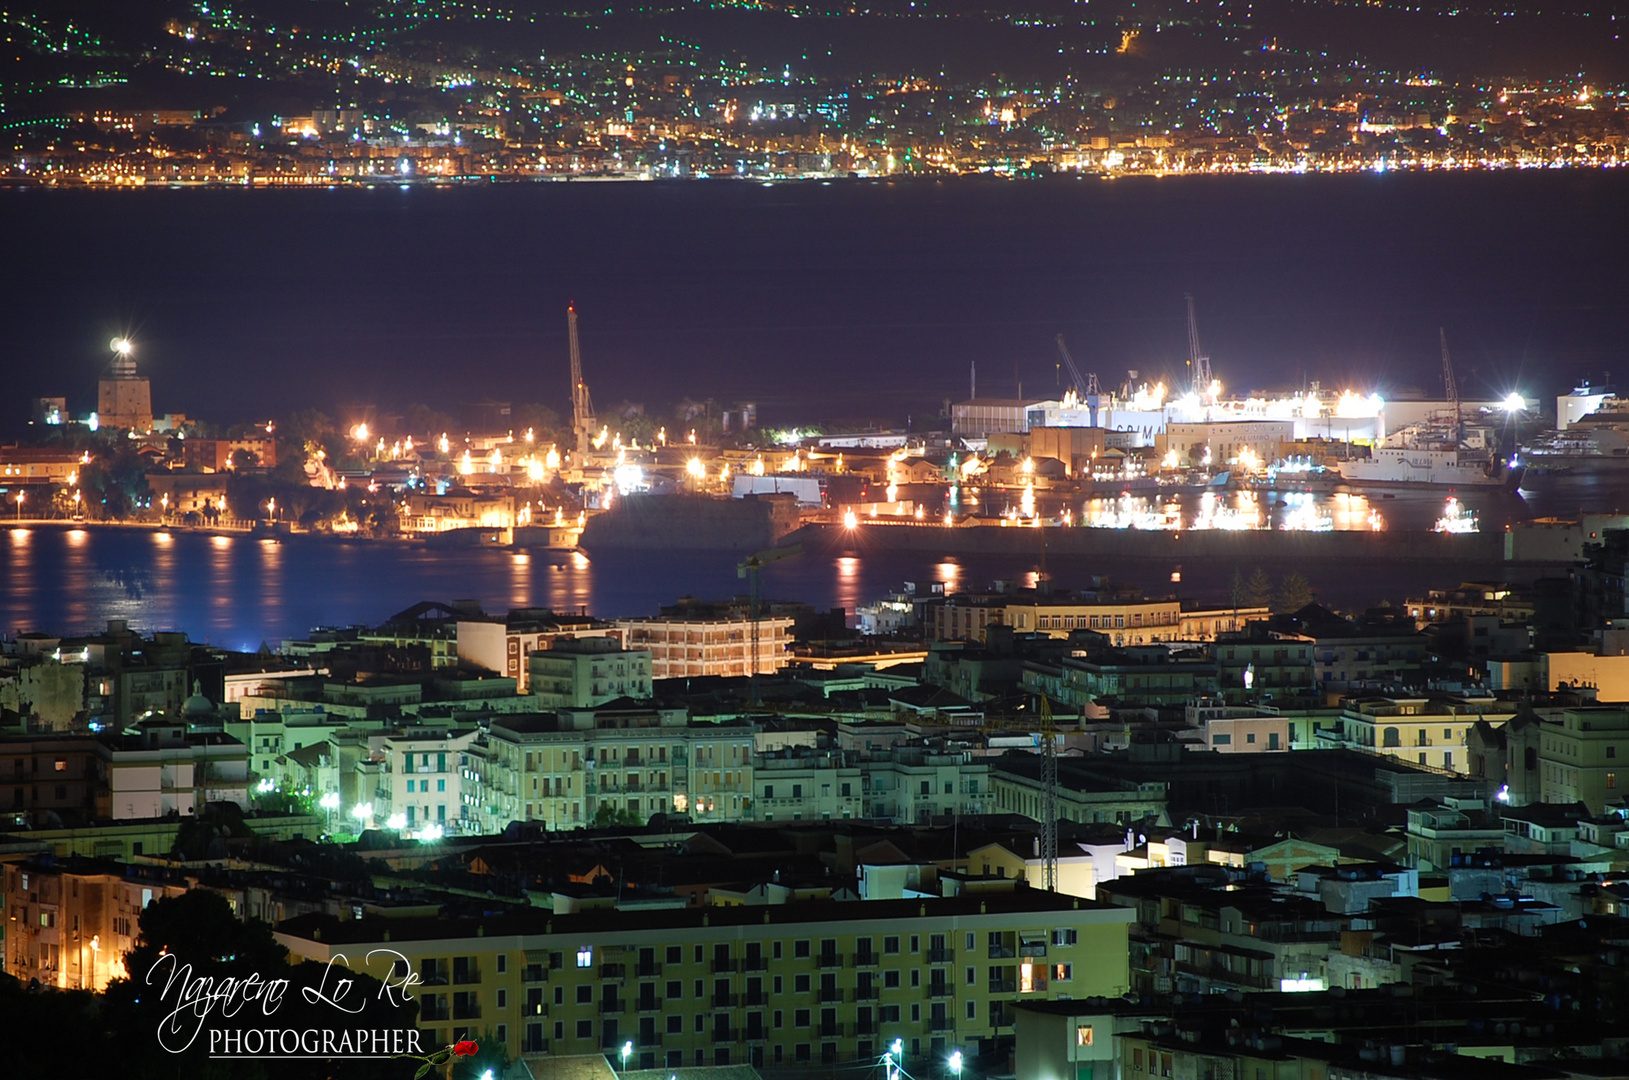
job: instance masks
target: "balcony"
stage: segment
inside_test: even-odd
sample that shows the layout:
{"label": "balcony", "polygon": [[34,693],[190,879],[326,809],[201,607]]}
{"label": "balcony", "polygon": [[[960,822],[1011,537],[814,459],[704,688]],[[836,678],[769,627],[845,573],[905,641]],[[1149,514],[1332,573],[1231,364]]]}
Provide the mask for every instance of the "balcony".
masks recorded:
{"label": "balcony", "polygon": [[478,1020],[481,1016],[481,1009],[478,1001],[472,1000],[464,1002],[460,1002],[455,999],[452,1014],[452,1020]]}
{"label": "balcony", "polygon": [[599,976],[603,979],[621,979],[626,977],[626,965],[619,963],[605,963],[600,966]]}
{"label": "balcony", "polygon": [[603,999],[599,1002],[598,1010],[601,1015],[609,1015],[620,1014],[625,1011],[626,1002],[621,999]]}
{"label": "balcony", "polygon": [[877,1021],[873,1019],[857,1020],[853,1026],[854,1030],[853,1033],[857,1036],[867,1036],[879,1034],[879,1025]]}
{"label": "balcony", "polygon": [[991,979],[988,985],[988,992],[992,994],[1002,994],[1015,993],[1017,989],[1016,979]]}
{"label": "balcony", "polygon": [[953,985],[947,982],[932,982],[929,987],[928,994],[929,998],[938,999],[953,997],[955,992]]}
{"label": "balcony", "polygon": [[540,983],[548,981],[548,969],[543,964],[529,964],[524,967],[521,974],[521,983]]}
{"label": "balcony", "polygon": [[745,1030],[745,1039],[750,1042],[757,1041],[767,1041],[768,1037],[768,1030],[761,1024],[754,1025],[750,1023]]}
{"label": "balcony", "polygon": [[534,1054],[543,1054],[548,1053],[550,1045],[548,1038],[540,1036],[535,1037],[527,1036],[522,1041],[521,1053]]}
{"label": "balcony", "polygon": [[857,1002],[878,1000],[880,993],[880,986],[874,985],[858,987],[854,992],[854,1000]]}
{"label": "balcony", "polygon": [[822,1023],[817,1027],[816,1031],[819,1037],[826,1038],[841,1038],[844,1034],[844,1025],[839,1022],[835,1023]]}
{"label": "balcony", "polygon": [[733,973],[740,969],[737,961],[732,958],[728,959],[723,959],[715,958],[712,962],[711,967],[711,971],[715,974]]}
{"label": "balcony", "polygon": [[816,967],[822,969],[835,969],[843,967],[843,958],[841,954],[835,953],[821,953],[816,959]]}
{"label": "balcony", "polygon": [[880,963],[878,954],[871,952],[862,952],[853,955],[852,963],[855,968],[867,968],[876,967]]}
{"label": "balcony", "polygon": [[452,981],[454,985],[472,985],[481,983],[480,971],[475,966],[463,967],[455,965]]}
{"label": "balcony", "polygon": [[943,1017],[931,1017],[929,1021],[929,1030],[933,1032],[945,1032],[954,1030],[955,1022],[953,1018],[945,1016]]}
{"label": "balcony", "polygon": [[445,1003],[436,1001],[432,998],[419,998],[420,1007],[419,1022],[423,1023],[437,1021],[449,1021],[451,1017],[448,1007]]}
{"label": "balcony", "polygon": [[818,991],[817,996],[818,1002],[825,1004],[831,1004],[842,1003],[845,998],[845,991],[839,988],[824,988]]}
{"label": "balcony", "polygon": [[748,990],[742,997],[742,1005],[750,1007],[766,1006],[768,1003],[768,995],[761,990],[756,991]]}
{"label": "balcony", "polygon": [[438,967],[427,969],[421,968],[418,985],[425,986],[440,986],[447,985],[449,981],[447,969]]}
{"label": "balcony", "polygon": [[663,999],[651,997],[649,998],[641,997],[637,999],[635,1008],[637,1012],[653,1012],[660,1011],[663,1006]]}
{"label": "balcony", "polygon": [[732,1043],[738,1041],[740,1036],[740,1030],[732,1027],[715,1027],[711,1029],[712,1040],[716,1043]]}
{"label": "balcony", "polygon": [[928,963],[933,964],[948,964],[954,962],[954,950],[946,948],[930,948],[928,951]]}
{"label": "balcony", "polygon": [[635,965],[634,974],[638,977],[656,977],[661,975],[663,969],[661,964],[653,962],[646,962],[642,961]]}
{"label": "balcony", "polygon": [[710,997],[712,1008],[733,1008],[737,1006],[739,1002],[739,996],[732,993],[715,993]]}
{"label": "balcony", "polygon": [[757,956],[748,955],[741,963],[741,970],[745,972],[759,972],[768,970],[768,959],[761,954]]}
{"label": "balcony", "polygon": [[1016,958],[1016,952],[1014,948],[1010,946],[1001,946],[991,945],[988,950],[988,957],[992,959],[1012,959]]}

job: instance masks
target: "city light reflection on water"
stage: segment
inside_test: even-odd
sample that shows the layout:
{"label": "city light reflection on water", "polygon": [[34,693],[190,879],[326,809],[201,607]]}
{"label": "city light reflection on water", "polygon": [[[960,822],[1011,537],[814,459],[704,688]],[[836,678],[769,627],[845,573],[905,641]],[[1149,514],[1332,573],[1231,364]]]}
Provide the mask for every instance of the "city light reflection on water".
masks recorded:
{"label": "city light reflection on water", "polygon": [[[524,605],[605,616],[648,615],[684,596],[725,600],[747,592],[736,571],[740,553],[667,551],[551,554],[537,550],[522,557],[506,549],[432,551],[417,545],[295,538],[277,542],[124,528],[0,527],[0,631],[90,632],[117,617],[144,631],[177,628],[198,641],[243,650],[303,636],[316,626],[376,624],[420,601],[475,599],[493,614]],[[851,550],[826,555],[816,549],[764,567],[761,592],[766,599],[807,602],[822,610],[842,606],[852,621],[855,608],[899,589],[906,582],[939,582],[947,592],[984,588],[997,579],[1032,584],[1043,556],[1040,543],[1005,554],[956,555],[930,549],[915,553],[883,551],[865,543],[863,524]],[[1309,505],[1339,528],[1361,528],[1378,503],[1388,528],[1429,529],[1442,511],[1442,496],[1385,499],[1331,496],[1294,504],[1260,496],[1261,518]],[[1325,603],[1369,604],[1383,597],[1400,602],[1409,590],[1457,584],[1432,570],[1401,565],[1374,577],[1315,565],[1301,568]],[[1085,587],[1101,575],[1160,594],[1170,592],[1173,567],[1163,562],[1061,555],[1055,550],[1046,556],[1048,576],[1060,587]],[[1221,600],[1227,595],[1232,566],[1183,565],[1181,596]],[[1515,515],[1495,498],[1467,494],[1462,501],[1482,514],[1482,527],[1499,529]],[[1228,493],[1217,497],[1230,510],[1249,509]],[[1197,494],[1182,507],[1200,507]]]}

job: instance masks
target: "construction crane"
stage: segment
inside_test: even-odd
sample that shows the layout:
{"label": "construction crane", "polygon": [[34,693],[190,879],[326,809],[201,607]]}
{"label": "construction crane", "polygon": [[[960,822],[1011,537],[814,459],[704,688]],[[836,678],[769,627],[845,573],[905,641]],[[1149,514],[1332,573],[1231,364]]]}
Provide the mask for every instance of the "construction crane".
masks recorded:
{"label": "construction crane", "polygon": [[1443,377],[1446,396],[1452,411],[1454,436],[1456,447],[1463,442],[1463,429],[1458,391],[1444,329],[1439,326],[1439,336],[1443,366]]}
{"label": "construction crane", "polygon": [[755,706],[760,703],[758,678],[760,663],[761,617],[760,606],[760,571],[765,566],[801,554],[803,550],[801,543],[785,547],[771,548],[752,553],[737,566],[738,578],[749,578],[750,660],[751,664],[749,676],[751,704]]}
{"label": "construction crane", "polygon": [[576,440],[576,448],[580,457],[586,455],[595,436],[597,426],[590,395],[582,371],[575,307],[572,303],[568,308],[568,320],[573,429]]}
{"label": "construction crane", "polygon": [[1039,845],[1043,871],[1043,885],[1048,892],[1056,892],[1058,887],[1058,766],[1056,737],[1050,701],[1043,693],[1040,700],[1041,779],[1042,799]]}
{"label": "construction crane", "polygon": [[1056,338],[1057,347],[1064,366],[1070,371],[1073,385],[1078,396],[1083,400],[1092,395],[1101,394],[1098,378],[1095,372],[1083,377],[1067,349],[1064,336],[1060,333]]}
{"label": "construction crane", "polygon": [[1212,381],[1210,358],[1201,352],[1193,295],[1185,293],[1190,357],[1188,362],[1194,393],[1202,399],[1209,391]]}

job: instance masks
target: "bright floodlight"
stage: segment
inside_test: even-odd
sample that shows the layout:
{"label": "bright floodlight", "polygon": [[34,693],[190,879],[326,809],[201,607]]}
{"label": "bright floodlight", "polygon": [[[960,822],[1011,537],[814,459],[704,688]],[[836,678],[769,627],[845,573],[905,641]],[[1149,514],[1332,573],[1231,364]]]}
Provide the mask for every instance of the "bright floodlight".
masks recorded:
{"label": "bright floodlight", "polygon": [[365,821],[371,818],[373,813],[373,807],[371,802],[367,802],[359,804],[352,809],[352,816],[361,821]]}
{"label": "bright floodlight", "polygon": [[1525,401],[1521,394],[1512,391],[1501,403],[1503,408],[1508,412],[1522,411],[1525,407]]}
{"label": "bright floodlight", "polygon": [[406,815],[402,813],[397,813],[388,817],[386,823],[386,828],[398,831],[406,828],[407,822]]}
{"label": "bright floodlight", "polygon": [[129,355],[134,347],[128,338],[120,337],[115,337],[110,342],[110,348],[115,352],[121,355]]}
{"label": "bright floodlight", "polygon": [[337,792],[331,792],[322,796],[318,804],[323,808],[331,811],[339,806],[340,798]]}
{"label": "bright floodlight", "polygon": [[959,1077],[961,1073],[963,1065],[963,1055],[959,1050],[952,1053],[949,1058],[948,1063],[952,1073]]}
{"label": "bright floodlight", "polygon": [[494,1080],[494,1073],[492,1069],[486,1069],[479,1080]]}

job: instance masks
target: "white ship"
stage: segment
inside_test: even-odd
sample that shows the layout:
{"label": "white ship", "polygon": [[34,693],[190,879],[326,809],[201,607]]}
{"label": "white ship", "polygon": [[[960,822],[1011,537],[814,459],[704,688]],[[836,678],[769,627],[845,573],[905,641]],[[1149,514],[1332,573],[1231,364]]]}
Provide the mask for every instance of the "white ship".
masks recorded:
{"label": "white ship", "polygon": [[1603,486],[1620,487],[1629,482],[1629,413],[1628,404],[1609,397],[1602,408],[1565,429],[1540,436],[1521,450],[1519,459],[1526,468],[1520,484],[1523,491],[1538,492],[1554,486]]}
{"label": "white ship", "polygon": [[1485,446],[1469,446],[1461,443],[1450,432],[1410,427],[1388,438],[1386,444],[1373,448],[1370,457],[1341,462],[1339,468],[1342,479],[1351,484],[1371,486],[1417,485],[1426,486],[1498,488],[1514,484],[1519,478],[1519,471],[1491,457]]}

